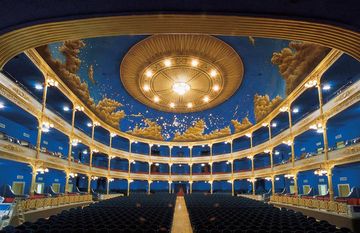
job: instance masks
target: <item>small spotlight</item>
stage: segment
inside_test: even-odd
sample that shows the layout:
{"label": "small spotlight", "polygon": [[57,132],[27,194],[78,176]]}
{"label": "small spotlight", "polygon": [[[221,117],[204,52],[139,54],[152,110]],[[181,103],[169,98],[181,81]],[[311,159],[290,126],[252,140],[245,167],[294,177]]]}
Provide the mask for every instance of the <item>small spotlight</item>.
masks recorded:
{"label": "small spotlight", "polygon": [[92,127],[92,123],[88,122],[87,125],[88,127]]}
{"label": "small spotlight", "polygon": [[170,59],[166,59],[164,60],[164,64],[166,67],[170,67],[172,64]]}
{"label": "small spotlight", "polygon": [[271,126],[274,128],[277,127],[277,123],[273,122]]}
{"label": "small spotlight", "polygon": [[147,70],[145,74],[148,78],[151,78],[153,76],[153,72],[151,70]]}
{"label": "small spotlight", "polygon": [[220,88],[219,85],[218,86],[217,84],[213,86],[213,90],[215,91],[219,91]]}
{"label": "small spotlight", "polygon": [[0,102],[0,109],[3,109],[5,107],[4,103]]}
{"label": "small spotlight", "polygon": [[214,69],[210,71],[210,76],[212,77],[216,77],[217,73],[218,72]]}
{"label": "small spotlight", "polygon": [[279,151],[275,151],[275,155],[279,155],[281,153]]}
{"label": "small spotlight", "polygon": [[208,96],[204,96],[203,101],[207,103],[208,101],[209,103],[209,97]]}
{"label": "small spotlight", "polygon": [[160,100],[158,96],[154,96],[153,100],[154,100],[155,103],[158,103]]}
{"label": "small spotlight", "polygon": [[43,89],[43,85],[38,83],[36,84],[35,85],[35,89],[38,90],[42,90]]}
{"label": "small spotlight", "polygon": [[328,84],[326,84],[323,86],[323,90],[330,90],[331,88],[332,87]]}
{"label": "small spotlight", "polygon": [[175,108],[175,103],[170,103],[170,107],[173,108]]}
{"label": "small spotlight", "polygon": [[299,109],[297,108],[295,108],[291,111],[294,113],[298,113],[299,111]]}
{"label": "small spotlight", "polygon": [[192,108],[193,106],[193,104],[192,103],[188,103],[187,106],[188,108]]}
{"label": "small spotlight", "polygon": [[194,67],[197,67],[199,63],[198,60],[194,59],[191,61],[191,65]]}
{"label": "small spotlight", "polygon": [[144,91],[146,91],[146,92],[150,90],[150,89],[149,85],[145,84],[143,87]]}
{"label": "small spotlight", "polygon": [[67,106],[64,106],[63,109],[66,113],[67,112],[71,109]]}

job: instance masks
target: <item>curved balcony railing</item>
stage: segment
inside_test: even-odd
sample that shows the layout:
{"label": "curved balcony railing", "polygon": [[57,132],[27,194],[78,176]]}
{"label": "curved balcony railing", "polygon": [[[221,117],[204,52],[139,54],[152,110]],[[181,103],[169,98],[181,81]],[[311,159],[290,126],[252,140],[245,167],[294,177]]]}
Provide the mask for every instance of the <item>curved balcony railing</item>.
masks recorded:
{"label": "curved balcony railing", "polygon": [[[298,135],[309,129],[309,126],[321,117],[320,110],[316,110],[305,118],[301,120],[290,128],[283,131],[279,134],[267,141],[259,145],[243,150],[231,153],[213,156],[189,157],[177,157],[153,156],[131,153],[110,147],[94,140],[84,133],[76,128],[74,128],[73,137],[81,139],[82,143],[105,154],[115,156],[126,159],[147,162],[168,163],[183,163],[187,164],[194,163],[199,163],[218,162],[244,158],[248,156],[252,156],[263,152],[280,144],[285,140],[296,137]],[[324,116],[327,119],[331,117],[357,101],[357,99],[353,97],[360,92],[360,81],[358,81],[323,106]],[[53,122],[55,127],[70,138],[71,132],[71,125],[67,122],[59,117],[48,109],[45,109],[45,117]],[[41,107],[40,103],[39,103],[29,95],[24,94],[19,97],[17,94],[15,98],[22,98],[27,101],[25,103],[18,101],[15,103],[32,114],[38,116],[37,109]],[[6,86],[10,90],[14,90],[18,89],[17,85],[8,79],[4,75],[0,75],[0,81],[5,82]]]}

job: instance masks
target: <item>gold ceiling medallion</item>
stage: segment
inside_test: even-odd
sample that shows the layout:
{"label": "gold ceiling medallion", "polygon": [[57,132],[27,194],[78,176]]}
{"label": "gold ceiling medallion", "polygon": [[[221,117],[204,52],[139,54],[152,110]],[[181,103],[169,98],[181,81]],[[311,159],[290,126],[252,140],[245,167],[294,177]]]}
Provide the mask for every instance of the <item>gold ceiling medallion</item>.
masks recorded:
{"label": "gold ceiling medallion", "polygon": [[161,34],[148,37],[131,48],[126,55],[121,63],[120,70],[120,74],[121,80],[127,91],[135,98],[144,104],[155,109],[168,112],[183,113],[200,111],[211,108],[220,104],[232,96],[239,87],[243,77],[243,64],[241,59],[237,53],[228,45],[222,41],[214,37],[208,35],[188,34]]}

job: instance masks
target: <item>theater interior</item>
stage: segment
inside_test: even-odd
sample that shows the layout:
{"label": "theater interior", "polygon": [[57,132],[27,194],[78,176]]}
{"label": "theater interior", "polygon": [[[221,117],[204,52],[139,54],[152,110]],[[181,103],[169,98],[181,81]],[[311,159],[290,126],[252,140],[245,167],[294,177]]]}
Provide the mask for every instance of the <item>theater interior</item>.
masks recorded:
{"label": "theater interior", "polygon": [[360,4],[356,1],[305,1],[289,0],[261,1],[201,0],[145,1],[47,0],[2,1],[0,19],[0,232],[112,232],[233,233],[237,232],[252,233],[280,232],[291,233],[360,232]]}

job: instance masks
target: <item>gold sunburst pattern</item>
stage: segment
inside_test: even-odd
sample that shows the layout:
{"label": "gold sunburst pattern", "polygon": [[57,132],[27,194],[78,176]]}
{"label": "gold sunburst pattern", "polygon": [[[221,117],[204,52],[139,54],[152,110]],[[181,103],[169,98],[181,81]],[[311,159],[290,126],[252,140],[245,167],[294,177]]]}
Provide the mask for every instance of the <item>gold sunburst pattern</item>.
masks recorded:
{"label": "gold sunburst pattern", "polygon": [[159,110],[170,112],[183,113],[200,111],[211,108],[221,103],[230,97],[237,90],[241,83],[243,76],[243,64],[238,54],[228,45],[222,41],[214,37],[208,35],[188,34],[163,34],[148,37],[131,48],[126,55],[121,63],[120,70],[120,76],[122,82],[129,93],[138,100],[146,105]]}

